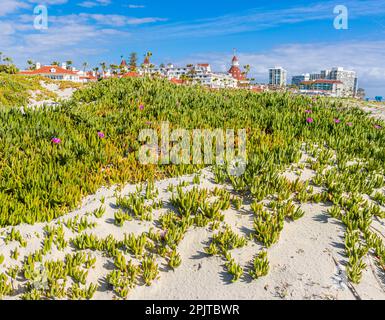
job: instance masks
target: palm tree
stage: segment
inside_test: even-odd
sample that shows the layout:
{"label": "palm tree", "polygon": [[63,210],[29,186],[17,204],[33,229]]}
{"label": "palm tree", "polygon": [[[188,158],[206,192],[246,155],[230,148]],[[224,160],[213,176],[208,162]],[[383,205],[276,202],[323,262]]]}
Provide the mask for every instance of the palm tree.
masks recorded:
{"label": "palm tree", "polygon": [[106,64],[107,63],[103,62],[101,64],[100,62],[101,69],[102,67],[103,76],[104,78],[106,68]]}
{"label": "palm tree", "polygon": [[36,65],[32,60],[28,60],[27,62],[28,68],[29,70],[33,70],[36,69]]}
{"label": "palm tree", "polygon": [[116,75],[118,72],[117,71],[119,67],[118,66],[114,64],[110,64],[110,68],[111,68],[113,74]]}
{"label": "palm tree", "polygon": [[83,62],[82,67],[83,65],[83,70],[85,73],[86,68],[88,67],[88,63],[87,62]]}
{"label": "palm tree", "polygon": [[67,69],[70,69],[73,63],[73,61],[69,60],[67,62],[66,60]]}
{"label": "palm tree", "polygon": [[53,66],[58,66],[61,64],[57,61],[54,61],[50,64]]}
{"label": "palm tree", "polygon": [[248,74],[250,71],[251,70],[251,66],[248,64],[244,66],[244,71],[245,69],[244,74],[247,79]]}
{"label": "palm tree", "polygon": [[98,79],[98,74],[99,68],[98,67],[94,67],[93,70],[95,73],[95,75]]}
{"label": "palm tree", "polygon": [[3,59],[4,63],[5,61],[7,65],[11,64],[13,62],[12,58],[8,57],[7,57]]}

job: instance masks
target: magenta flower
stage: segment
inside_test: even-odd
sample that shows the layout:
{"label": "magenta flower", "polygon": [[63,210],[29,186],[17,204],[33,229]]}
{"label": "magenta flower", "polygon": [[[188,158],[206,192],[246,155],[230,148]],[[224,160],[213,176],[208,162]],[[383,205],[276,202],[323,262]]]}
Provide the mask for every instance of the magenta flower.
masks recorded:
{"label": "magenta flower", "polygon": [[373,128],[380,129],[378,130],[382,129],[382,126],[381,126],[377,124],[373,126],[375,127]]}
{"label": "magenta flower", "polygon": [[99,138],[104,139],[105,138],[105,134],[102,132],[98,132],[98,134]]}
{"label": "magenta flower", "polygon": [[353,125],[353,123],[352,122],[348,122],[347,125],[347,126],[352,127]]}
{"label": "magenta flower", "polygon": [[334,121],[337,125],[338,124],[342,121],[338,119],[334,119]]}
{"label": "magenta flower", "polygon": [[308,123],[313,123],[314,121],[314,119],[312,118],[307,118],[306,121]]}
{"label": "magenta flower", "polygon": [[144,105],[140,105],[139,108],[140,110],[144,110]]}
{"label": "magenta flower", "polygon": [[51,142],[55,144],[60,144],[62,142],[61,139],[55,137],[51,139]]}
{"label": "magenta flower", "polygon": [[312,110],[305,110],[305,113],[310,114],[312,113]]}

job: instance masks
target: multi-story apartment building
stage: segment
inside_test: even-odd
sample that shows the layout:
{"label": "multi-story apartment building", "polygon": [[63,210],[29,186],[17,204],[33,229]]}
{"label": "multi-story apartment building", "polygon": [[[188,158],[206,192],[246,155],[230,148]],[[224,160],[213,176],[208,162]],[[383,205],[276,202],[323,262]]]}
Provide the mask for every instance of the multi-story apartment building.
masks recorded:
{"label": "multi-story apartment building", "polygon": [[[314,73],[310,74],[309,81],[318,80],[325,80],[338,81],[342,83],[342,87],[337,96],[344,97],[352,97],[356,96],[357,88],[357,82],[358,84],[356,73],[355,71],[344,70],[344,68],[340,67],[335,67],[331,69],[321,70],[320,73]],[[305,82],[308,80],[304,80]]]}
{"label": "multi-story apartment building", "polygon": [[309,79],[310,80],[315,80],[322,79],[321,73],[311,73]]}
{"label": "multi-story apartment building", "polygon": [[269,69],[269,85],[273,86],[277,86],[281,87],[286,86],[287,82],[287,71],[281,67],[275,67]]}
{"label": "multi-story apartment building", "polygon": [[356,73],[357,72],[353,71],[344,70],[344,68],[340,67],[336,67],[331,70],[328,79],[333,80],[340,81],[342,82],[344,86],[343,91],[343,96],[348,97],[353,97],[356,95],[357,89],[357,85],[358,81],[357,78]]}
{"label": "multi-story apartment building", "polygon": [[291,84],[298,87],[300,86],[301,82],[305,81],[309,81],[310,79],[310,74],[303,74],[301,75],[293,76],[292,79]]}

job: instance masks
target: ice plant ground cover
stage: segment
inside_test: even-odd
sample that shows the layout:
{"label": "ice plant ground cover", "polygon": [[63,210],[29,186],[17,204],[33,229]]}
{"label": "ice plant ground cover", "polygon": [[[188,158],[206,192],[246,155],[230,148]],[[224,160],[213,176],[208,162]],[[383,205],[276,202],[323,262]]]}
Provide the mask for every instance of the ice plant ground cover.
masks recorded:
{"label": "ice plant ground cover", "polygon": [[[0,223],[5,248],[0,255],[0,296],[15,296],[27,299],[60,298],[91,298],[101,290],[100,277],[117,297],[126,298],[136,286],[150,285],[159,278],[162,263],[174,271],[183,263],[178,247],[191,228],[207,228],[212,233],[203,252],[208,256],[214,256],[223,261],[223,269],[234,283],[246,276],[256,281],[270,272],[269,251],[278,242],[286,224],[304,217],[303,204],[322,204],[327,206],[330,217],[344,225],[344,251],[347,261],[344,271],[351,283],[360,283],[367,257],[373,257],[383,277],[385,268],[385,249],[381,235],[371,223],[384,220],[384,191],[385,137],[384,122],[371,118],[357,108],[345,108],[340,102],[275,93],[258,94],[246,91],[230,90],[212,91],[199,87],[176,86],[165,81],[146,79],[110,79],[77,91],[72,100],[54,109],[48,108],[21,111],[11,108],[0,112],[0,150],[1,154]],[[151,181],[162,178],[198,172],[202,167],[191,165],[141,165],[137,160],[139,130],[147,127],[158,129],[162,121],[168,121],[173,128],[193,129],[216,128],[247,129],[248,162],[245,173],[239,177],[230,176],[224,166],[211,167],[213,184],[210,188],[200,186],[200,175],[185,185],[168,185],[166,190],[158,190]],[[81,199],[106,185],[143,182],[148,182],[125,193],[116,190],[111,204],[100,198],[95,208],[86,214],[65,215],[80,204]],[[245,209],[252,221],[251,232],[238,233],[227,223],[227,213],[230,209],[243,213]],[[250,258],[248,267],[242,266],[232,254],[246,246],[256,242],[263,249]],[[284,173],[291,169],[295,171],[311,170],[315,175],[305,181],[285,178]],[[107,274],[100,263],[106,259],[115,266]],[[37,225],[29,228],[27,237],[20,224]],[[125,227],[135,225],[133,234],[124,232]],[[114,229],[107,228],[105,223],[114,224]]]}

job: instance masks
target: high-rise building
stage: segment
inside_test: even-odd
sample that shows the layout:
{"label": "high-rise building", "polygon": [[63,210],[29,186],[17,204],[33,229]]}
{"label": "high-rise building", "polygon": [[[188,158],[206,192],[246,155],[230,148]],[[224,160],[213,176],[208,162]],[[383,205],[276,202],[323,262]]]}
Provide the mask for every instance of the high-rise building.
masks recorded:
{"label": "high-rise building", "polygon": [[281,67],[275,67],[269,69],[269,84],[273,86],[278,86],[283,87],[281,86],[286,86],[287,82],[287,71]]}
{"label": "high-rise building", "polygon": [[322,77],[321,73],[313,73],[311,74],[310,75],[309,80],[317,80],[322,79]]}
{"label": "high-rise building", "polygon": [[300,75],[294,76],[292,78],[291,84],[294,85],[298,87],[300,86],[301,82],[305,81],[309,81],[310,79],[310,74],[304,74]]}
{"label": "high-rise building", "polygon": [[330,79],[331,70],[321,70],[320,77],[320,79]]}
{"label": "high-rise building", "polygon": [[335,67],[331,69],[321,70],[320,73],[314,73],[310,74],[309,81],[320,80],[327,80],[338,81],[343,84],[342,88],[338,96],[345,97],[353,97],[356,95],[357,89],[358,80],[355,71],[351,71],[345,70],[341,67]]}
{"label": "high-rise building", "polygon": [[356,95],[358,79],[357,81],[356,71],[352,71],[344,70],[344,68],[340,67],[334,67],[330,72],[329,78],[327,79],[333,80],[340,81],[344,84],[343,95],[343,96],[350,97],[348,96],[353,97]]}

